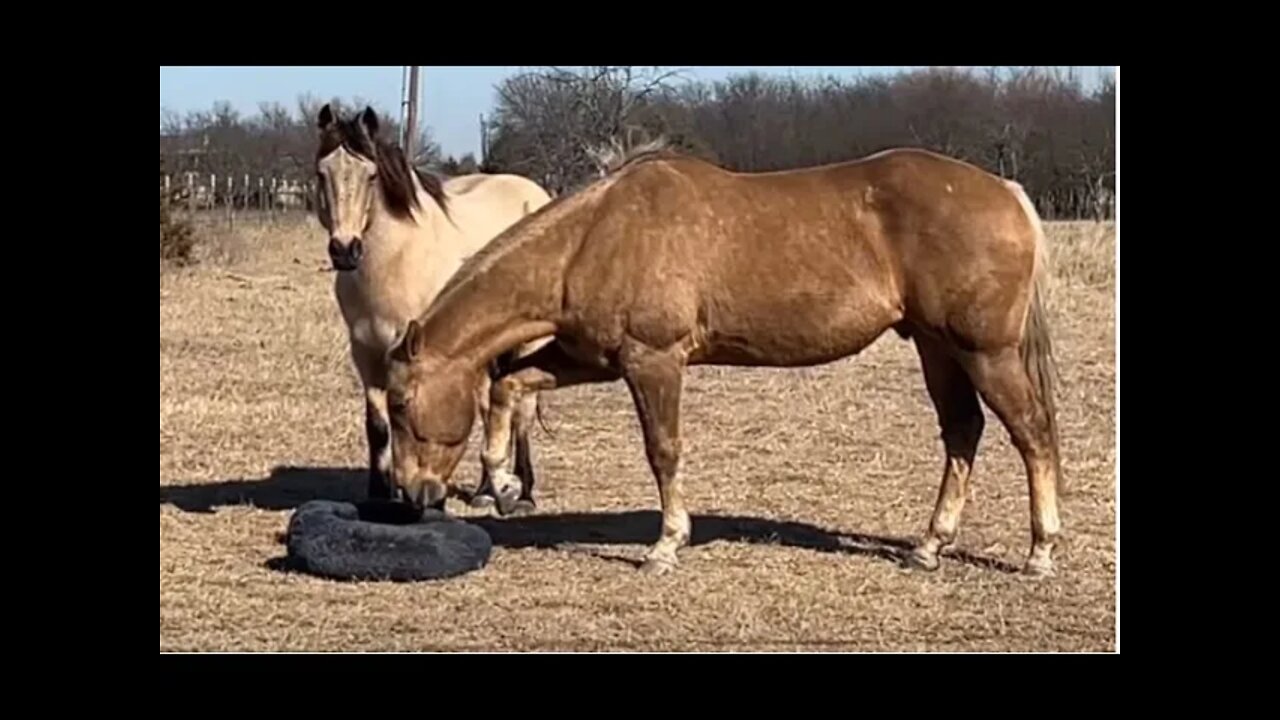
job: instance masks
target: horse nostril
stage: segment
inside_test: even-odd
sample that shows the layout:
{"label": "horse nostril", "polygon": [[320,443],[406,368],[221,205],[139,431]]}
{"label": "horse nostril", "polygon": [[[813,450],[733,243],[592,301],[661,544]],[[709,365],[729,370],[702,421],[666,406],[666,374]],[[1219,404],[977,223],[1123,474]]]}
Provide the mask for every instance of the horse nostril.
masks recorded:
{"label": "horse nostril", "polygon": [[358,261],[362,256],[363,249],[361,238],[355,238],[351,243],[349,248],[350,258],[354,261]]}
{"label": "horse nostril", "polygon": [[344,249],[342,245],[336,237],[332,237],[328,245],[328,253],[333,258],[341,257],[344,253]]}

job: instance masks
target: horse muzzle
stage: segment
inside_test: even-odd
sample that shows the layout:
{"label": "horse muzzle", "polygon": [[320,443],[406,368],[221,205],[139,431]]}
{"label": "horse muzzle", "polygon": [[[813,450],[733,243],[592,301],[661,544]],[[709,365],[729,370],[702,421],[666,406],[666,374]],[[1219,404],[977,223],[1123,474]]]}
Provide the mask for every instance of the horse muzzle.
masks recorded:
{"label": "horse muzzle", "polygon": [[333,267],[339,271],[351,271],[356,269],[363,254],[362,241],[358,237],[345,244],[335,238],[331,238],[328,247],[328,251]]}

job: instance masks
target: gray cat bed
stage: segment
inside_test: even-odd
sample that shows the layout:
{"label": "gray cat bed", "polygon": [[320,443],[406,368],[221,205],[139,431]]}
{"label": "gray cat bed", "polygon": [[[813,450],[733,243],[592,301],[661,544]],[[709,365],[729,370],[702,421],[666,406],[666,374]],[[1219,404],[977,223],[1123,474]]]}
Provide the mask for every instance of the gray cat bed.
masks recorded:
{"label": "gray cat bed", "polygon": [[287,533],[288,565],[300,571],[332,579],[412,581],[449,578],[480,569],[487,564],[492,548],[491,538],[483,528],[434,510],[418,513],[405,504],[386,501],[372,501],[358,504],[319,500],[308,502],[297,508],[290,520]]}

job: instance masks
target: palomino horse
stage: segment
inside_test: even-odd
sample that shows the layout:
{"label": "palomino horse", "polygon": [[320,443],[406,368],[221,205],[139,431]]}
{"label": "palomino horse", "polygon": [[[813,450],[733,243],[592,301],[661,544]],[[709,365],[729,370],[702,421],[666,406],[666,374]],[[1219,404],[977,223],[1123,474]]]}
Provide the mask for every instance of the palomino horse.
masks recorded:
{"label": "palomino horse", "polygon": [[[377,114],[369,107],[353,119],[339,119],[327,104],[318,115],[319,146],[316,158],[318,181],[318,218],[329,234],[328,253],[337,272],[334,291],[348,330],[351,353],[366,395],[365,423],[369,453],[369,495],[388,498],[393,489],[388,477],[393,462],[386,402],[386,354],[410,320],[420,315],[463,261],[507,227],[551,201],[547,192],[530,180],[512,175],[466,175],[443,182],[410,166],[402,150],[379,138]],[[498,452],[499,463],[484,461],[484,476],[472,504],[484,504],[495,494],[501,513],[533,508],[532,488],[534,480],[528,436],[537,400],[522,403],[515,421],[515,475],[508,469],[509,447]],[[476,393],[483,414],[488,416],[489,376],[477,378]],[[541,345],[535,342],[515,349],[517,354],[530,352]],[[512,412],[502,414],[510,425]],[[514,434],[504,428],[504,438]]]}
{"label": "palomino horse", "polygon": [[470,393],[490,359],[533,338],[554,334],[556,341],[513,364],[493,385],[494,414],[534,391],[622,379],[632,394],[662,505],[662,532],[641,566],[647,573],[671,571],[691,534],[679,469],[681,449],[680,404],[684,370],[691,365],[798,367],[826,363],[858,353],[891,328],[917,347],[926,385],[938,416],[947,460],[928,532],[910,555],[916,566],[937,569],[939,551],[954,542],[984,421],[979,396],[1000,418],[1024,460],[1030,488],[1032,546],[1023,570],[1032,576],[1053,574],[1052,551],[1060,531],[1057,482],[1061,479],[1051,371],[1053,362],[1040,285],[1046,274],[1042,223],[1022,188],[966,163],[922,150],[898,148],[855,161],[790,171],[748,174],[730,172],[697,159],[659,152],[633,159],[606,177],[520,221],[465,264],[392,352],[388,390],[395,455],[394,482],[419,506],[443,495],[474,421]]}

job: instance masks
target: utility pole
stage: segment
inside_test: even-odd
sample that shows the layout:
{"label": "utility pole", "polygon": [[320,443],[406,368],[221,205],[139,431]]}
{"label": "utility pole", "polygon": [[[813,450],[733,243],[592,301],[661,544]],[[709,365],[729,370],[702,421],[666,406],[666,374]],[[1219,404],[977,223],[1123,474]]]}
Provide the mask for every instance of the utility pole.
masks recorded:
{"label": "utility pole", "polygon": [[488,146],[488,138],[487,127],[484,114],[480,113],[479,117],[480,135],[480,153],[481,151],[480,163],[481,167],[487,166]]}
{"label": "utility pole", "polygon": [[408,65],[402,68],[402,80],[400,110],[398,121],[402,131],[402,145],[406,118],[406,114],[408,101],[407,94],[408,70]]}
{"label": "utility pole", "polygon": [[405,125],[405,138],[404,147],[406,155],[411,165],[414,165],[416,133],[418,112],[419,66],[410,66],[409,75],[409,94],[407,118]]}

